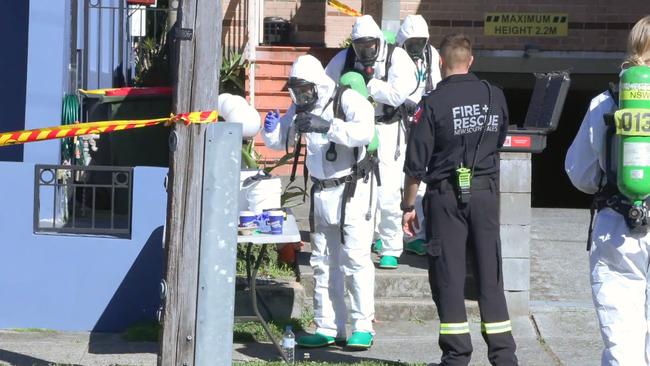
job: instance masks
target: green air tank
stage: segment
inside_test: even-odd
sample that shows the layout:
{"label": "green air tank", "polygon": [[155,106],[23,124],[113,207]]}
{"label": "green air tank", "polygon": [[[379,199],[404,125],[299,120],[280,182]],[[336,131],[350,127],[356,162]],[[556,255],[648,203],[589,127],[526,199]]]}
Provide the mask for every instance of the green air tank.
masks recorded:
{"label": "green air tank", "polygon": [[395,45],[397,43],[396,38],[396,33],[393,32],[389,30],[383,30],[383,35],[386,42],[386,43]]}
{"label": "green air tank", "polygon": [[620,192],[630,199],[637,206],[641,206],[644,200],[650,196],[650,66],[635,66],[626,70],[621,77],[619,89],[619,109],[615,114],[616,132],[619,138],[619,161],[617,177],[617,182]]}
{"label": "green air tank", "polygon": [[[369,98],[369,94],[366,83],[361,73],[354,71],[350,71],[343,74],[340,78],[339,83],[344,86],[350,87],[352,89],[356,91],[365,98]],[[368,152],[372,153],[376,152],[379,146],[379,142],[376,129],[371,142],[367,147]]]}

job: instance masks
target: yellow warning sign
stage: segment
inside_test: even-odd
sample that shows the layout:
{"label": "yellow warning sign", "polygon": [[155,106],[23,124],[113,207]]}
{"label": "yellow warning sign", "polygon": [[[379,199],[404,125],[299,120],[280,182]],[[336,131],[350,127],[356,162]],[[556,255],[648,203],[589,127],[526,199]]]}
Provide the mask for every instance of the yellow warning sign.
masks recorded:
{"label": "yellow warning sign", "polygon": [[568,32],[568,13],[485,13],[484,35],[491,36],[518,36],[541,37],[552,37],[567,36]]}

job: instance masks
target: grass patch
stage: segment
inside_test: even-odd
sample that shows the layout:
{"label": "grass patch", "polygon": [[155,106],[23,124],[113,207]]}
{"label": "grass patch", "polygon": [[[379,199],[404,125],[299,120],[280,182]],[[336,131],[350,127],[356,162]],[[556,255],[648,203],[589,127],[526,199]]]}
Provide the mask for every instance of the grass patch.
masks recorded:
{"label": "grass patch", "polygon": [[[292,267],[284,263],[278,261],[278,254],[273,245],[267,248],[265,257],[258,271],[258,277],[289,280],[290,279],[295,279],[295,275]],[[238,276],[246,277],[246,244],[238,244],[236,270]],[[256,259],[259,254],[261,247],[260,245],[254,245],[250,254]]]}
{"label": "grass patch", "polygon": [[[246,343],[253,342],[268,342],[272,341],[268,337],[262,326],[259,322],[243,322],[239,323],[235,323],[233,331],[233,341],[238,342]],[[294,318],[287,320],[272,320],[268,322],[271,333],[276,340],[282,338],[282,335],[287,325],[291,325],[294,333],[303,330],[312,324],[313,320],[313,312],[304,312],[299,319]]]}
{"label": "grass patch", "polygon": [[125,331],[122,335],[123,339],[130,342],[159,342],[160,324],[156,321],[142,321],[134,324],[125,330]]}
{"label": "grass patch", "polygon": [[57,333],[57,331],[51,329],[41,328],[15,328],[11,329],[8,329],[11,331],[25,333],[31,332],[46,333]]}

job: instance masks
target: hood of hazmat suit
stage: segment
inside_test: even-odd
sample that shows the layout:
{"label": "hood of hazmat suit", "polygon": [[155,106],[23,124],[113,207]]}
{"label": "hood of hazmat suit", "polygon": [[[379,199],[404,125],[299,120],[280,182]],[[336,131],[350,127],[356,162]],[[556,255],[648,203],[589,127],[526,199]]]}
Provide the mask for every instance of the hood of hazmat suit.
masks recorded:
{"label": "hood of hazmat suit", "polygon": [[400,46],[404,48],[411,57],[422,57],[424,48],[427,44],[429,37],[428,27],[424,18],[420,15],[408,15],[404,20],[397,35],[397,41]]}
{"label": "hood of hazmat suit", "polygon": [[351,35],[352,41],[352,46],[357,56],[357,60],[365,66],[372,66],[375,62],[380,54],[382,54],[385,43],[384,40],[384,36],[382,31],[370,15],[365,15],[358,18],[354,24]]}
{"label": "hood of hazmat suit", "polygon": [[[304,86],[307,82],[315,87],[316,97],[309,110],[318,109],[322,109],[331,97],[335,89],[335,84],[333,80],[327,76],[321,63],[314,57],[310,55],[304,55],[297,58],[293,65],[289,76],[290,78],[289,85],[291,89],[292,80]],[[304,91],[308,90],[305,86],[298,88],[294,88],[291,92],[294,103],[298,104],[294,98],[301,99],[309,97],[302,97],[306,94],[299,93],[300,90]]]}

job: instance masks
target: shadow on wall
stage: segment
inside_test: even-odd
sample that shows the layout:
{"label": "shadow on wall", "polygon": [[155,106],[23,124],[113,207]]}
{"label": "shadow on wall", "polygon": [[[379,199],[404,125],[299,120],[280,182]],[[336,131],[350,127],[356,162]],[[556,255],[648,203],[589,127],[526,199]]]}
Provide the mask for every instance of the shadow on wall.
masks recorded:
{"label": "shadow on wall", "polygon": [[229,49],[235,52],[242,52],[249,39],[249,31],[247,22],[249,11],[249,1],[239,0],[232,0],[227,2],[227,6],[224,12],[222,32],[222,44],[225,49]]}
{"label": "shadow on wall", "polygon": [[[155,320],[160,301],[159,287],[163,272],[163,252],[162,243],[163,227],[161,226],[153,231],[131,267],[92,330],[94,332],[120,332],[137,322]],[[90,336],[89,350],[93,353],[93,335]]]}
{"label": "shadow on wall", "polygon": [[317,46],[321,47],[325,45],[325,30],[327,5],[325,1],[303,0],[295,4],[295,13],[290,17],[291,29],[289,39],[290,43],[294,45]]}
{"label": "shadow on wall", "polygon": [[361,12],[365,15],[371,15],[377,24],[381,25],[382,14],[382,10],[383,0],[363,0],[362,5]]}

